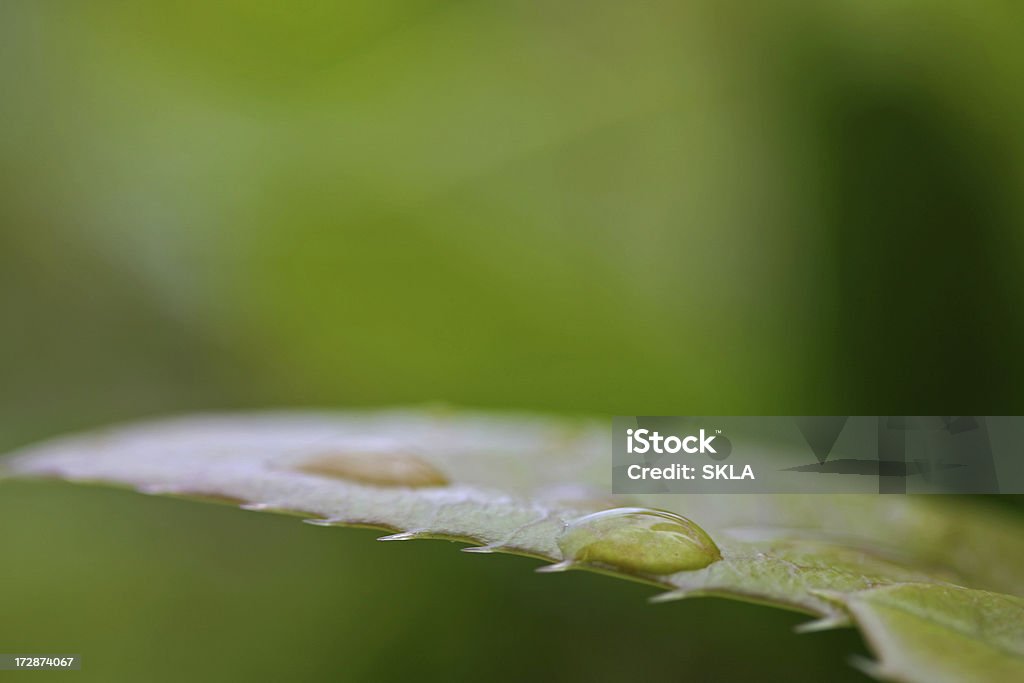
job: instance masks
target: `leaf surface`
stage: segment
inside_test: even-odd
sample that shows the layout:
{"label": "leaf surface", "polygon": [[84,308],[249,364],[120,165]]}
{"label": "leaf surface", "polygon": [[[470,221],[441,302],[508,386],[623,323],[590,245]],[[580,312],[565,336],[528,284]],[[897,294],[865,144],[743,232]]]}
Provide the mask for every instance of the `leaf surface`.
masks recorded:
{"label": "leaf surface", "polygon": [[[520,553],[556,563],[575,560],[564,549],[587,546],[567,539],[570,532],[593,534],[584,540],[600,544],[599,560],[575,564],[579,567],[641,581],[665,589],[657,601],[704,594],[731,597],[802,611],[819,618],[807,628],[832,627],[855,621],[880,660],[869,668],[878,677],[904,681],[1024,679],[1024,608],[1020,599],[1024,574],[1024,529],[1016,519],[948,497],[769,495],[610,495],[610,436],[604,424],[537,417],[415,410],[359,413],[275,413],[179,418],[62,438],[23,450],[7,462],[8,474],[130,486],[143,492],[224,499],[255,509],[303,514],[316,524],[372,526],[395,532],[391,539],[441,538],[471,543],[470,551]],[[637,558],[661,537],[632,537],[625,546],[613,526],[586,528],[587,515],[615,508],[650,508],[682,515],[712,539],[716,550],[706,566],[667,573],[664,562],[648,573]]]}

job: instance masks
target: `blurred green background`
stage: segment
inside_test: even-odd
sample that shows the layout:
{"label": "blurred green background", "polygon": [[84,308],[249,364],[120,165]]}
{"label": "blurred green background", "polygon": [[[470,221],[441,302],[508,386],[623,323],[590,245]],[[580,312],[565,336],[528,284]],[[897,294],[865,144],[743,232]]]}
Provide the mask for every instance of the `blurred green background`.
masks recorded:
{"label": "blurred green background", "polygon": [[[0,6],[0,451],[71,429],[156,414],[274,406],[368,406],[440,401],[456,405],[598,414],[1021,414],[1024,289],[1024,53],[1019,36],[1024,7],[994,0],[863,0],[826,3],[377,0],[373,2],[8,2]],[[464,557],[444,543],[374,544],[372,532],[313,529],[286,518],[57,484],[0,485],[0,527],[6,547],[0,567],[0,652],[75,652],[84,655],[83,679],[105,681],[523,679],[683,681],[744,679],[862,680],[841,662],[864,647],[852,632],[793,636],[799,616],[725,601],[701,600],[651,607],[648,589],[595,576],[535,577],[529,559]]]}

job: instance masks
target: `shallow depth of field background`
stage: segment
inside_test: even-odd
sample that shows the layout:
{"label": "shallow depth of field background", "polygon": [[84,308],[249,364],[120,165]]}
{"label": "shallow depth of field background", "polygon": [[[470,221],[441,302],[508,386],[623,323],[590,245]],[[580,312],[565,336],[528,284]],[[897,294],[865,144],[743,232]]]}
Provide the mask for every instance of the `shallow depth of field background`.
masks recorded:
{"label": "shallow depth of field background", "polygon": [[[357,2],[25,2],[0,4],[0,451],[72,429],[172,412],[291,406],[362,406],[424,403],[584,414],[1021,414],[1024,275],[1024,51],[1019,38],[1024,9],[1008,2],[937,0],[798,2]],[[844,661],[864,648],[852,632],[793,636],[800,615],[710,599],[649,606],[647,588],[582,573],[534,576],[530,559],[462,555],[447,543],[377,544],[372,532],[311,528],[290,519],[106,490],[37,483],[0,483],[0,651],[82,653],[82,680],[115,681],[702,680],[862,680]]]}

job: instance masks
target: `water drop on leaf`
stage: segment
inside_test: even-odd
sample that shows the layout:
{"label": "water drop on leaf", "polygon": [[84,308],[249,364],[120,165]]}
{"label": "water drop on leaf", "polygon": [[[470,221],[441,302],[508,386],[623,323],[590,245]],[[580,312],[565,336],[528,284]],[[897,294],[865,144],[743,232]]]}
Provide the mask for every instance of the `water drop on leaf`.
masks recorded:
{"label": "water drop on leaf", "polygon": [[703,568],[721,559],[721,552],[708,534],[692,521],[673,513],[643,508],[617,508],[587,515],[571,521],[557,541],[565,561],[551,567],[567,568],[574,565],[593,565],[628,573],[663,575]]}
{"label": "water drop on leaf", "polygon": [[377,486],[418,488],[425,487],[444,486],[449,483],[446,477],[434,467],[419,457],[408,454],[376,453],[333,453],[306,460],[296,465],[295,469],[305,473]]}

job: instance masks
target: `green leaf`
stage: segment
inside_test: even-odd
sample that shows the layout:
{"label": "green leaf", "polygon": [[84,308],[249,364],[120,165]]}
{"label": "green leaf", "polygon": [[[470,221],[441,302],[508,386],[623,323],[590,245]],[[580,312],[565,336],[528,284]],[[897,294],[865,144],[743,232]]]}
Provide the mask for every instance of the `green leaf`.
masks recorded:
{"label": "green leaf", "polygon": [[945,497],[768,495],[610,495],[609,433],[603,424],[547,418],[433,411],[392,411],[357,413],[276,413],[175,419],[61,439],[24,450],[8,462],[9,474],[124,485],[146,492],[228,500],[249,508],[303,514],[316,524],[378,527],[396,532],[384,539],[442,538],[470,543],[469,551],[525,554],[555,563],[546,569],[581,568],[641,581],[665,589],[655,600],[714,594],[802,611],[817,617],[806,630],[856,623],[880,660],[868,667],[875,676],[896,680],[1006,680],[1009,672],[1024,681],[1021,647],[1024,610],[1017,596],[1024,586],[1024,529],[1016,519]]}
{"label": "green leaf", "polygon": [[946,585],[924,584],[902,584],[869,590],[846,597],[844,602],[882,662],[868,666],[868,671],[880,678],[902,681],[954,682],[959,681],[1024,681],[1024,601],[1016,597]]}

